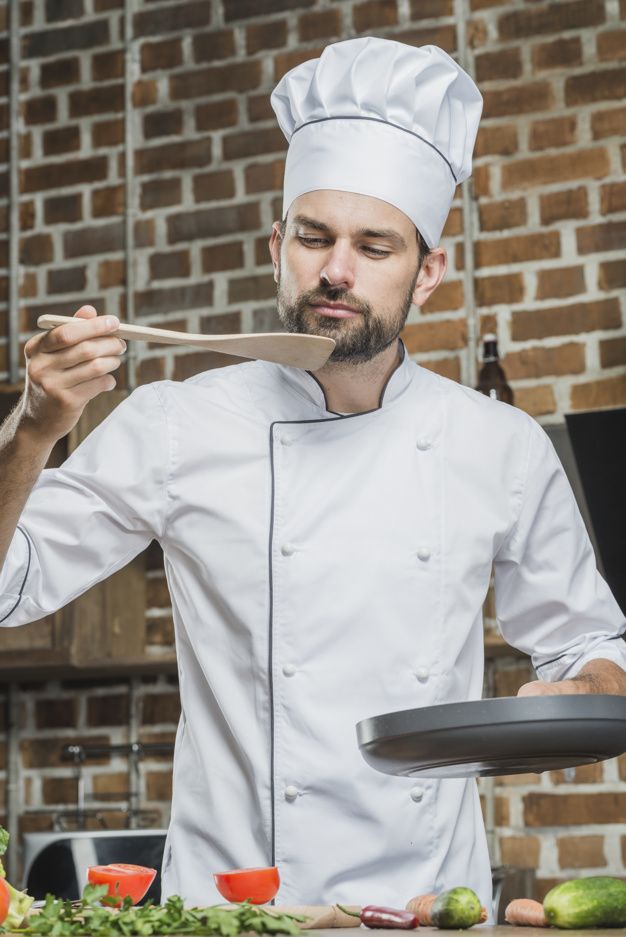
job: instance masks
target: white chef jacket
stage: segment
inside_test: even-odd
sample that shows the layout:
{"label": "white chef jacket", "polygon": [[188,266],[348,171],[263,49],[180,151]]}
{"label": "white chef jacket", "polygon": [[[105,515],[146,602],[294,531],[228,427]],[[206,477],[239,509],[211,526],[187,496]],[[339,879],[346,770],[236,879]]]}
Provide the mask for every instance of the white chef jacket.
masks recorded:
{"label": "white chef jacket", "polygon": [[163,897],[178,892],[192,905],[220,901],[211,872],[278,863],[282,880],[279,903],[353,902],[401,906],[413,895],[467,884],[489,906],[492,888],[489,859],[475,780],[410,779],[378,773],[359,754],[354,725],[376,714],[481,697],[484,661],[482,608],[495,564],[497,617],[506,641],[530,654],[542,679],[571,677],[591,658],[606,658],[626,667],[623,616],[596,568],[594,555],[565,475],[545,433],[528,415],[419,367],[406,356],[388,382],[378,410],[345,416],[328,412],[322,387],[310,373],[259,361],[203,373],[182,383],[166,381],[140,387],[96,428],[61,468],[44,471],[23,512],[0,578],[0,620],[15,626],[48,615],[127,563],[154,538],[162,544],[175,626],[182,710],[175,746],[172,812],[163,865]]}

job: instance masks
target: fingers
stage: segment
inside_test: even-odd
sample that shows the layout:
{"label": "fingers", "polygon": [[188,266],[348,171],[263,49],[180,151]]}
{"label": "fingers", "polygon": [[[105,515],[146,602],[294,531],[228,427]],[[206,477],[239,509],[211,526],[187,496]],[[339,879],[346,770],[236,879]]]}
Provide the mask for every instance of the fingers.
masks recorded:
{"label": "fingers", "polygon": [[56,385],[61,390],[70,389],[76,387],[81,384],[100,378],[119,368],[121,364],[121,359],[117,356],[100,356],[82,364],[63,370],[57,377]]}
{"label": "fingers", "polygon": [[93,361],[97,358],[119,356],[126,350],[127,346],[123,339],[113,336],[108,337],[98,337],[91,339],[87,339],[74,345],[59,350],[53,353],[54,369],[73,370],[82,363]]}
{"label": "fingers", "polygon": [[[109,335],[119,329],[119,320],[114,316],[96,316],[90,317],[76,316],[74,321],[65,323],[50,330],[43,335],[37,350],[51,353],[77,344],[83,341],[101,336]],[[92,307],[83,307],[83,310],[94,308]]]}

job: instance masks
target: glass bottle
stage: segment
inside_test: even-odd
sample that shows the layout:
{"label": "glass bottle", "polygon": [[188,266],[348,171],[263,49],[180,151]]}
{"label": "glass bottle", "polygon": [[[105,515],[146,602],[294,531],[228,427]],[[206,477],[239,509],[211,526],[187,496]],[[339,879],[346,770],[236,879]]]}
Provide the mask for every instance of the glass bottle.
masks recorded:
{"label": "glass bottle", "polygon": [[496,399],[514,405],[513,392],[507,381],[506,376],[499,360],[496,334],[488,333],[483,336],[483,363],[478,376],[478,383],[476,389],[492,399]]}

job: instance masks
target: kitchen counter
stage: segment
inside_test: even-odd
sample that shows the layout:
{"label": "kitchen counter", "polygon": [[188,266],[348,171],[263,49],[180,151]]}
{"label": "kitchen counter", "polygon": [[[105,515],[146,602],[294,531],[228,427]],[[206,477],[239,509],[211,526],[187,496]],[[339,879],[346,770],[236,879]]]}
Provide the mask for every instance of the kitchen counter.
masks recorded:
{"label": "kitchen counter", "polygon": [[303,932],[321,937],[362,937],[366,934],[377,935],[393,935],[399,937],[403,934],[409,935],[415,933],[423,936],[437,934],[442,936],[454,934],[482,934],[486,937],[544,937],[560,933],[569,937],[616,937],[624,928],[583,929],[561,930],[549,928],[522,927],[507,925],[489,925],[485,924],[463,931],[450,931],[442,930],[432,927],[420,927],[415,931],[404,931],[392,929],[345,928],[313,929]]}

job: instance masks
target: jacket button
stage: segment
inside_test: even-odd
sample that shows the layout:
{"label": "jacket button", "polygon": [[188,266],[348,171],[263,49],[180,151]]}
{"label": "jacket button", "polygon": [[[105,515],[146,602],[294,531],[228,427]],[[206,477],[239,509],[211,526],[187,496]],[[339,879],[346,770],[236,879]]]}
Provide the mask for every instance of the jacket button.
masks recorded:
{"label": "jacket button", "polygon": [[424,790],[420,787],[415,787],[411,789],[410,794],[411,798],[414,802],[418,803],[422,801],[424,794]]}
{"label": "jacket button", "polygon": [[294,554],[296,547],[291,543],[284,543],[281,548],[281,552],[283,556],[290,556]]}
{"label": "jacket button", "polygon": [[418,558],[422,561],[426,561],[430,559],[431,555],[431,550],[427,547],[423,546],[417,550],[417,554]]}
{"label": "jacket button", "polygon": [[289,677],[293,676],[296,672],[296,667],[291,663],[285,663],[282,667],[282,671],[284,676]]}
{"label": "jacket button", "polygon": [[416,445],[419,450],[423,451],[427,450],[431,448],[432,444],[431,440],[427,437],[419,437],[417,440]]}
{"label": "jacket button", "polygon": [[284,792],[284,796],[287,801],[291,802],[295,801],[298,796],[299,792],[297,788],[292,785],[290,785],[285,788]]}
{"label": "jacket button", "polygon": [[420,666],[415,670],[415,675],[419,681],[424,681],[428,680],[429,676],[429,670],[424,666]]}

